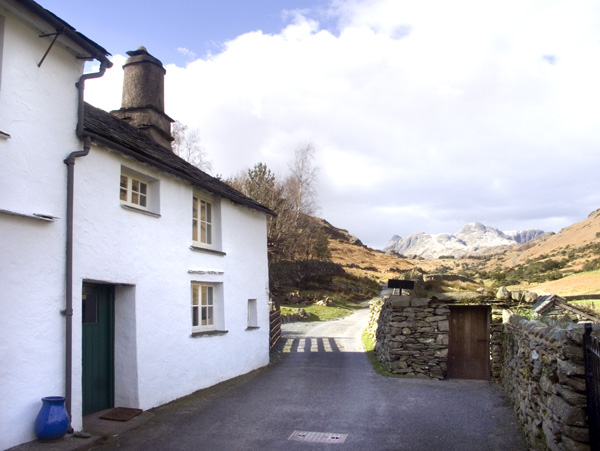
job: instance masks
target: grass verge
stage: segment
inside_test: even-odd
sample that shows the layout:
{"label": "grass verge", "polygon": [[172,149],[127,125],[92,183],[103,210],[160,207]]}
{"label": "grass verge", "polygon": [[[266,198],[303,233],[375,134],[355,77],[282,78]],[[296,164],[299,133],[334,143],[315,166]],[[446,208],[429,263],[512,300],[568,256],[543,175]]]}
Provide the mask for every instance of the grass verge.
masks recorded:
{"label": "grass verge", "polygon": [[373,367],[376,373],[388,377],[403,377],[403,376],[389,372],[385,366],[378,360],[375,354],[374,349],[375,344],[365,329],[362,334],[362,342],[366,352],[367,356]]}
{"label": "grass verge", "polygon": [[589,310],[591,312],[589,313],[598,314],[600,313],[600,299],[590,299],[588,300],[584,300],[570,301],[569,304],[574,304],[581,308],[585,310]]}
{"label": "grass verge", "polygon": [[305,310],[309,315],[309,321],[327,321],[329,320],[343,318],[351,314],[355,310],[361,308],[360,304],[356,302],[338,298],[333,293],[331,296],[332,304],[328,306],[299,304],[291,304],[281,305],[281,314],[283,315],[296,313],[300,309]]}

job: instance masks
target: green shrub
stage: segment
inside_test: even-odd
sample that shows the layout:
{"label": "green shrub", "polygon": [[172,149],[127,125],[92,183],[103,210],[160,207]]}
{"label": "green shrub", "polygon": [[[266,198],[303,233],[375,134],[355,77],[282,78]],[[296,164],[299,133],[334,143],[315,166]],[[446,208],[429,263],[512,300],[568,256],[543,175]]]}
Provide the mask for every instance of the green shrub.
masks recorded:
{"label": "green shrub", "polygon": [[586,262],[582,268],[584,272],[597,270],[600,269],[600,258],[599,258],[594,259],[594,260]]}

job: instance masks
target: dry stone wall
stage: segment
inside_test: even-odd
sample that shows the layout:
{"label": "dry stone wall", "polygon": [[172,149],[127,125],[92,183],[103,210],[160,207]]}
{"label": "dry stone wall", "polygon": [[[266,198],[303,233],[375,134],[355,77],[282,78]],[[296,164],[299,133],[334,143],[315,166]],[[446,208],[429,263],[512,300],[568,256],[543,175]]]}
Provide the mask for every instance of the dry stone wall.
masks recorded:
{"label": "dry stone wall", "polygon": [[[589,435],[586,416],[586,392],[583,344],[584,324],[573,325],[566,329],[546,326],[538,321],[529,321],[523,317],[511,315],[504,327],[502,378],[502,384],[513,404],[518,418],[522,425],[526,436],[532,449],[557,451],[570,450],[589,450]],[[600,334],[600,326],[594,326],[595,335]]]}
{"label": "dry stone wall", "polygon": [[[407,296],[391,296],[384,300],[378,299],[371,301],[368,332],[372,339],[376,340],[375,353],[380,361],[386,366],[391,373],[409,376],[444,379],[447,368],[448,342],[450,306],[457,301],[449,295],[442,298],[419,298]],[[500,380],[502,353],[502,308],[506,304],[498,304],[491,300],[486,303],[492,306],[492,317],[490,329],[491,377],[495,382]]]}
{"label": "dry stone wall", "polygon": [[367,329],[367,333],[374,344],[376,341],[376,336],[380,314],[385,300],[384,298],[379,297],[371,299],[369,306],[369,317]]}
{"label": "dry stone wall", "polygon": [[391,373],[408,376],[441,379],[445,377],[448,348],[449,310],[447,303],[434,299],[403,296],[389,296],[381,307],[376,334],[375,354]]}

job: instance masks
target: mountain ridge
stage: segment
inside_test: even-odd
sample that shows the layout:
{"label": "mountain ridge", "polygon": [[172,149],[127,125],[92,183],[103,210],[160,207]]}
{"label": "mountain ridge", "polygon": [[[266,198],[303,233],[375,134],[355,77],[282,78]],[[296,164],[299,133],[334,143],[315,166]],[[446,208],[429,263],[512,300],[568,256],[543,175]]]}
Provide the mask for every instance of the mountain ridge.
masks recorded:
{"label": "mountain ridge", "polygon": [[543,234],[542,230],[537,229],[503,232],[496,228],[485,225],[479,222],[475,222],[464,225],[458,232],[453,234],[449,233],[429,234],[422,232],[415,233],[406,238],[394,235],[382,250],[387,253],[403,255],[413,255],[425,258],[478,256],[503,252],[516,246],[524,244]]}

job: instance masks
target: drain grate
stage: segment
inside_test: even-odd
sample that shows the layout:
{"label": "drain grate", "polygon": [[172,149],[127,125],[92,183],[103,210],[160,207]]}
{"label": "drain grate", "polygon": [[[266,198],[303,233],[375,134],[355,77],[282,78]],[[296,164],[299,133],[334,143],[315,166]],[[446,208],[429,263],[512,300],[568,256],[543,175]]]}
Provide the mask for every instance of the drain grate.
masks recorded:
{"label": "drain grate", "polygon": [[328,444],[337,443],[344,443],[348,435],[347,433],[340,433],[318,432],[299,431],[295,430],[290,436],[288,440],[316,443],[324,443]]}

